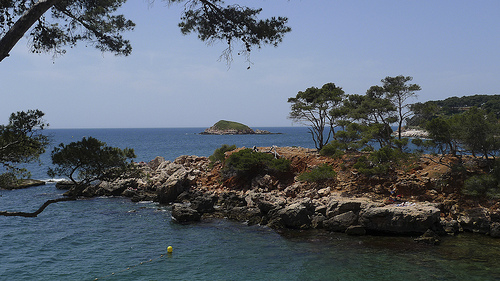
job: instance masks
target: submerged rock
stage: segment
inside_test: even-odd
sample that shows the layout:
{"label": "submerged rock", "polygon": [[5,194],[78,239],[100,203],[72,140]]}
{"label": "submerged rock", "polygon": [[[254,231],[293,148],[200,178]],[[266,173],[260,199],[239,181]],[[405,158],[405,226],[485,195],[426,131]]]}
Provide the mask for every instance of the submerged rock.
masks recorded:
{"label": "submerged rock", "polygon": [[434,245],[438,245],[441,241],[438,235],[431,230],[429,228],[424,234],[413,240],[416,242],[429,244]]}

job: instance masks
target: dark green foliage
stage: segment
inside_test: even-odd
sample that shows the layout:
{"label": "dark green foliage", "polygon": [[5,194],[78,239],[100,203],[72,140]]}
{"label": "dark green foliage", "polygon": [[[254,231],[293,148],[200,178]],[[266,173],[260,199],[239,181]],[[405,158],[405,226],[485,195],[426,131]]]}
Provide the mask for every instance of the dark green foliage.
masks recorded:
{"label": "dark green foliage", "polygon": [[232,145],[230,146],[226,144],[224,144],[219,148],[217,148],[214,152],[209,158],[209,160],[213,163],[218,162],[216,161],[224,162],[225,158],[225,152],[231,151],[236,149],[237,148],[236,145]]}
{"label": "dark green foliage", "polygon": [[463,194],[472,196],[477,197],[486,197],[494,199],[500,199],[500,159],[495,159],[497,160],[491,162],[490,168],[487,174],[477,175],[471,177],[464,181],[464,185],[461,191]]}
{"label": "dark green foliage", "polygon": [[[331,114],[332,110],[340,107],[344,97],[344,91],[333,83],[327,83],[320,88],[312,87],[300,92],[294,97],[288,99],[288,103],[291,103],[291,111],[288,117],[295,122],[299,122],[309,126],[309,131],[318,150],[322,149],[324,145],[328,143],[330,139],[334,134],[334,128],[339,117],[337,114]],[[327,129],[327,137],[324,136],[325,128]]]}
{"label": "dark green foliage", "polygon": [[315,182],[319,182],[328,180],[332,180],[336,179],[337,174],[330,165],[329,165],[325,163],[321,165],[313,168],[311,171],[305,172],[299,175],[298,178],[300,181]]}
{"label": "dark green foliage", "polygon": [[360,149],[366,145],[370,140],[365,132],[367,131],[368,127],[364,125],[358,123],[346,121],[339,122],[342,124],[342,130],[337,131],[335,135],[336,140],[340,148],[346,151],[355,151]]}
{"label": "dark green foliage", "polygon": [[477,153],[486,157],[497,155],[500,148],[500,143],[498,139],[498,136],[500,132],[500,127],[494,114],[487,114],[486,111],[473,107],[462,114],[453,116],[454,128],[461,146],[475,157]]}
{"label": "dark green foliage", "polygon": [[473,96],[455,97],[451,97],[444,100],[433,101],[437,105],[441,108],[441,113],[445,115],[450,115],[464,112],[466,110],[472,107],[477,107],[485,110],[489,113],[494,113],[497,117],[500,117],[499,106],[500,108],[500,95],[471,95]]}
{"label": "dark green foliage", "polygon": [[[179,25],[183,34],[194,32],[198,33],[198,37],[203,41],[211,42],[216,41],[228,42],[230,52],[233,40],[240,40],[243,45],[242,52],[248,54],[254,46],[259,48],[264,44],[268,44],[276,46],[282,41],[284,34],[291,31],[290,27],[286,26],[288,19],[285,17],[273,17],[263,20],[258,20],[257,15],[263,10],[259,8],[255,9],[239,5],[229,5],[225,7],[219,5],[223,1],[167,1],[170,2],[187,2],[190,9],[186,10]],[[230,57],[225,58],[230,60]]]}
{"label": "dark green foliage", "polygon": [[52,177],[57,176],[65,176],[78,186],[86,186],[96,181],[105,180],[112,180],[132,174],[135,170],[135,165],[127,160],[136,157],[133,149],[126,148],[122,149],[108,146],[103,142],[91,137],[86,138],[84,137],[81,141],[75,142],[65,145],[61,143],[59,146],[55,147],[51,154],[52,162],[57,167],[49,169],[48,175]]}
{"label": "dark green foliage", "polygon": [[398,149],[396,149],[386,146],[375,151],[371,152],[369,156],[361,156],[358,160],[353,167],[363,174],[368,175],[379,175],[387,173],[401,163],[401,161],[405,160],[410,156],[406,153],[402,152]]}
{"label": "dark green foliage", "polygon": [[[55,56],[64,54],[66,46],[73,47],[80,41],[87,42],[101,51],[110,51],[116,54],[127,55],[131,53],[132,48],[129,41],[124,39],[120,33],[134,29],[135,24],[121,15],[117,15],[116,11],[124,4],[126,0],[99,0],[87,1],[83,0],[71,1],[64,0],[58,1],[51,6],[39,1],[19,1],[2,1],[2,9],[0,9],[0,37],[0,53],[8,53],[10,50],[1,50],[7,45],[12,43],[13,38],[19,35],[7,33],[13,26],[15,22],[20,23],[28,22],[29,26],[18,28],[17,32],[25,32],[21,29],[27,29],[32,25],[32,29],[26,34],[29,39],[31,51],[35,53],[46,52],[53,52]],[[28,20],[19,21],[19,17],[24,14]],[[39,16],[37,10],[41,11],[45,15]]]}
{"label": "dark green foliage", "polygon": [[451,116],[441,116],[433,119],[425,124],[425,128],[429,133],[429,135],[439,153],[455,155],[460,152],[466,152],[475,156],[480,155],[486,157],[497,155],[500,149],[500,141],[497,139],[500,132],[500,126],[497,119],[494,114],[487,114],[486,111],[473,107],[462,113]]}
{"label": "dark green foliage", "polygon": [[38,161],[40,155],[45,152],[45,148],[49,143],[49,138],[40,132],[47,126],[43,119],[44,113],[39,110],[29,110],[26,112],[23,111],[11,114],[8,125],[0,125],[0,162],[8,172],[12,173],[17,176],[29,177],[29,173],[25,169],[21,169],[17,167],[20,163],[25,163]]}
{"label": "dark green foliage", "polygon": [[[55,56],[64,54],[67,47],[73,47],[79,42],[85,42],[102,51],[109,51],[119,55],[129,55],[132,50],[129,40],[124,39],[122,34],[133,29],[136,25],[124,16],[116,13],[127,0],[88,0],[30,1],[22,0],[6,1],[2,0],[0,6],[0,62],[9,55],[10,51],[23,35],[27,35],[32,52],[53,52]],[[268,44],[276,46],[281,42],[285,34],[291,31],[290,27],[286,26],[288,19],[284,17],[271,17],[267,19],[257,19],[262,9],[258,8],[251,8],[236,4],[226,6],[222,6],[223,1],[217,0],[163,0],[169,4],[174,3],[184,3],[185,8],[179,26],[183,34],[194,32],[198,34],[199,39],[212,43],[220,40],[229,46],[223,53],[227,61],[231,62],[233,44],[236,40],[242,42],[242,48],[241,52],[247,56],[253,48]]]}
{"label": "dark green foliage", "polygon": [[280,173],[289,171],[290,167],[290,161],[283,158],[277,159],[276,160],[272,154],[257,152],[250,149],[243,149],[243,150],[233,153],[226,159],[224,167],[222,171],[224,177],[227,178],[234,176],[245,178],[251,178],[259,174],[272,173]]}
{"label": "dark green foliage", "polygon": [[387,77],[381,80],[383,84],[381,88],[386,98],[389,99],[396,109],[397,113],[398,135],[398,139],[401,140],[401,131],[403,127],[403,122],[412,115],[413,112],[410,110],[410,105],[407,101],[408,99],[416,96],[416,91],[420,91],[421,87],[416,84],[408,84],[413,78],[409,76],[404,76],[400,75],[395,77]]}
{"label": "dark green foliage", "polygon": [[398,147],[401,151],[409,153],[410,151],[408,147],[409,139],[407,138],[403,138],[399,139],[394,139],[394,141],[393,141],[396,147]]}
{"label": "dark green foliage", "polygon": [[16,183],[17,179],[17,178],[15,174],[11,172],[7,172],[7,173],[0,174],[0,188],[4,188],[4,189],[8,188],[12,186]]}
{"label": "dark green foliage", "polygon": [[329,156],[333,158],[338,158],[343,157],[341,156],[345,154],[344,150],[344,146],[339,142],[340,141],[334,140],[323,146],[324,147],[320,150],[320,154],[324,156]]}
{"label": "dark green foliage", "polygon": [[438,117],[426,123],[425,128],[428,131],[430,139],[433,141],[426,144],[434,144],[434,146],[438,151],[438,153],[455,155],[457,154],[458,146],[456,130],[453,128],[454,124],[452,119],[444,117]]}
{"label": "dark green foliage", "polygon": [[341,145],[338,141],[334,140],[323,146],[323,148],[319,151],[320,155],[327,156],[329,156],[333,158],[339,158],[346,153],[342,150]]}
{"label": "dark green foliage", "polygon": [[383,88],[376,86],[372,86],[364,96],[355,94],[348,96],[348,100],[344,101],[344,105],[347,109],[348,117],[357,123],[363,126],[362,135],[362,139],[367,140],[373,140],[379,143],[380,146],[384,146],[392,144],[392,131],[391,124],[397,121],[396,108],[388,98],[384,96]]}
{"label": "dark green foliage", "polygon": [[490,174],[484,175],[478,175],[471,177],[464,182],[464,186],[462,189],[462,194],[478,197],[486,196],[487,197],[496,199],[500,198],[500,189],[498,185],[498,180],[495,176]]}
{"label": "dark green foliage", "polygon": [[473,107],[483,110],[488,114],[493,114],[496,118],[500,118],[500,95],[471,95],[473,96],[455,97],[451,97],[444,100],[430,101],[423,103],[415,103],[411,108],[416,114],[409,120],[408,124],[416,126],[421,126],[430,121],[441,116],[450,116],[463,113]]}
{"label": "dark green foliage", "polygon": [[424,103],[416,103],[411,105],[410,108],[414,114],[412,117],[407,119],[407,126],[425,126],[425,123],[437,117],[441,108],[433,101],[428,101]]}

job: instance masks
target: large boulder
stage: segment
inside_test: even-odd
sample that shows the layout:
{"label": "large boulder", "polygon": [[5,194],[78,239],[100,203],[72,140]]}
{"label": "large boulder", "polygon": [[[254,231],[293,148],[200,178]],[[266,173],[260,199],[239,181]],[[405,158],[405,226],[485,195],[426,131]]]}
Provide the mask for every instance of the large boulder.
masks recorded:
{"label": "large boulder", "polygon": [[157,198],[160,203],[169,203],[175,201],[178,195],[179,195],[190,187],[191,183],[191,179],[187,170],[183,168],[180,168],[175,171],[157,190]]}
{"label": "large boulder", "polygon": [[118,196],[122,195],[125,190],[130,189],[137,189],[138,184],[136,179],[130,178],[132,179],[121,179],[110,182],[104,181],[98,184],[97,189],[98,196],[99,195],[114,196]]}
{"label": "large boulder", "polygon": [[253,225],[261,223],[262,219],[262,215],[259,209],[255,207],[252,207],[244,206],[242,207],[235,207],[230,209],[226,211],[226,214],[227,218],[247,223],[249,225]]}
{"label": "large boulder", "polygon": [[286,199],[282,197],[274,195],[267,193],[261,193],[253,191],[249,191],[245,197],[245,201],[246,201],[248,206],[256,207],[259,208],[262,214],[268,214],[271,210],[281,209],[286,203]]}
{"label": "large boulder", "polygon": [[363,226],[357,225],[351,225],[353,226],[349,226],[345,231],[346,234],[352,236],[362,236],[366,234],[366,231]]}
{"label": "large boulder", "polygon": [[496,222],[493,222],[491,225],[490,232],[490,236],[494,237],[495,238],[500,238],[500,223]]}
{"label": "large boulder", "polygon": [[313,213],[307,205],[302,202],[298,202],[287,206],[281,209],[277,212],[277,216],[278,216],[281,222],[285,227],[297,229],[305,229],[310,228],[311,224],[311,217]]}
{"label": "large boulder", "polygon": [[490,227],[491,221],[489,212],[486,208],[478,207],[463,211],[463,213],[459,215],[457,219],[463,229],[463,230],[478,233],[485,234],[490,232]]}
{"label": "large boulder", "polygon": [[218,198],[216,196],[208,194],[199,193],[190,200],[191,206],[192,208],[196,210],[200,213],[210,213],[214,211],[214,205]]}
{"label": "large boulder", "polygon": [[177,222],[182,223],[197,221],[200,221],[201,217],[201,214],[197,211],[189,206],[189,204],[184,204],[175,203],[172,207],[172,216]]}
{"label": "large boulder", "polygon": [[166,161],[165,160],[164,157],[158,156],[153,159],[153,160],[148,163],[148,165],[152,170],[156,170],[160,164],[161,164]]}
{"label": "large boulder", "polygon": [[360,211],[366,209],[380,206],[380,204],[372,201],[366,198],[349,198],[337,197],[333,197],[330,201],[326,206],[326,216],[329,218],[351,211],[356,214],[359,214]]}
{"label": "large boulder", "polygon": [[367,230],[386,233],[406,234],[417,233],[423,233],[429,229],[435,228],[440,223],[440,210],[436,207],[434,205],[421,203],[417,203],[409,206],[403,206],[391,205],[380,207],[376,207],[365,209],[360,212],[359,223],[361,225]]}
{"label": "large boulder", "polygon": [[342,232],[346,231],[349,227],[357,224],[358,217],[353,211],[349,211],[335,216],[329,219],[324,220],[323,223],[323,228],[330,231]]}

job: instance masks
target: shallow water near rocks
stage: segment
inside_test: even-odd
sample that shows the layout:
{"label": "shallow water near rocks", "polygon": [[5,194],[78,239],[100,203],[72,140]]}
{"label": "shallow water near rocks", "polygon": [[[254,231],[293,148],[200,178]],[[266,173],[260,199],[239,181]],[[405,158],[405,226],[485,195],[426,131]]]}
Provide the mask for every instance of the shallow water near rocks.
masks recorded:
{"label": "shallow water near rocks", "polygon": [[[52,205],[37,218],[22,218],[0,217],[1,233],[0,280],[96,280],[190,280],[386,280],[390,279],[419,280],[498,280],[500,276],[499,262],[500,240],[478,235],[469,234],[446,238],[440,246],[430,246],[413,242],[411,237],[390,237],[374,236],[352,237],[343,234],[318,231],[287,231],[280,233],[266,227],[252,226],[226,220],[215,219],[196,224],[180,225],[171,220],[169,206],[160,206],[151,202],[133,203],[123,198],[96,198],[87,200],[64,202]],[[175,249],[171,255],[166,253],[168,245]]]}
{"label": "shallow water near rocks", "polygon": [[[248,226],[242,223],[216,219],[195,224],[179,225],[172,221],[169,207],[150,202],[131,203],[127,198],[94,198],[86,200],[63,202],[51,205],[36,218],[0,217],[0,280],[99,280],[394,280],[500,280],[500,239],[494,239],[481,235],[467,234],[444,238],[440,246],[413,243],[413,237],[388,237],[374,236],[350,237],[343,234],[318,231],[292,231],[278,232],[263,226]],[[305,128],[281,128],[287,132],[283,135],[237,136],[206,136],[194,135],[202,129],[170,129],[52,130],[56,144],[91,135],[114,146],[135,148],[139,161],[148,161],[158,155],[170,160],[183,154],[209,155],[223,143],[250,146],[268,146],[272,145],[314,147]],[[62,192],[51,183],[46,185],[22,190],[0,190],[0,209],[12,211],[35,211],[45,200],[59,197]],[[33,166],[34,178],[46,179],[46,166]],[[169,245],[174,249],[171,255],[165,253]],[[273,132],[277,129],[263,127]]]}

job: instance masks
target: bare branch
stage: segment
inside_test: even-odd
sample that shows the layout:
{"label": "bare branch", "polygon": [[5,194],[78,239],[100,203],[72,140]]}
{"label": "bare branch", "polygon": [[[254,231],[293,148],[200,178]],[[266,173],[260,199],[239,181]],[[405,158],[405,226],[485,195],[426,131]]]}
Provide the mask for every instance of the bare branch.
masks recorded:
{"label": "bare branch", "polygon": [[0,211],[0,215],[5,216],[12,216],[31,217],[37,217],[41,212],[45,210],[45,208],[51,204],[59,202],[68,201],[74,201],[77,199],[74,197],[63,197],[65,198],[52,199],[45,202],[39,209],[34,212],[18,212]]}

